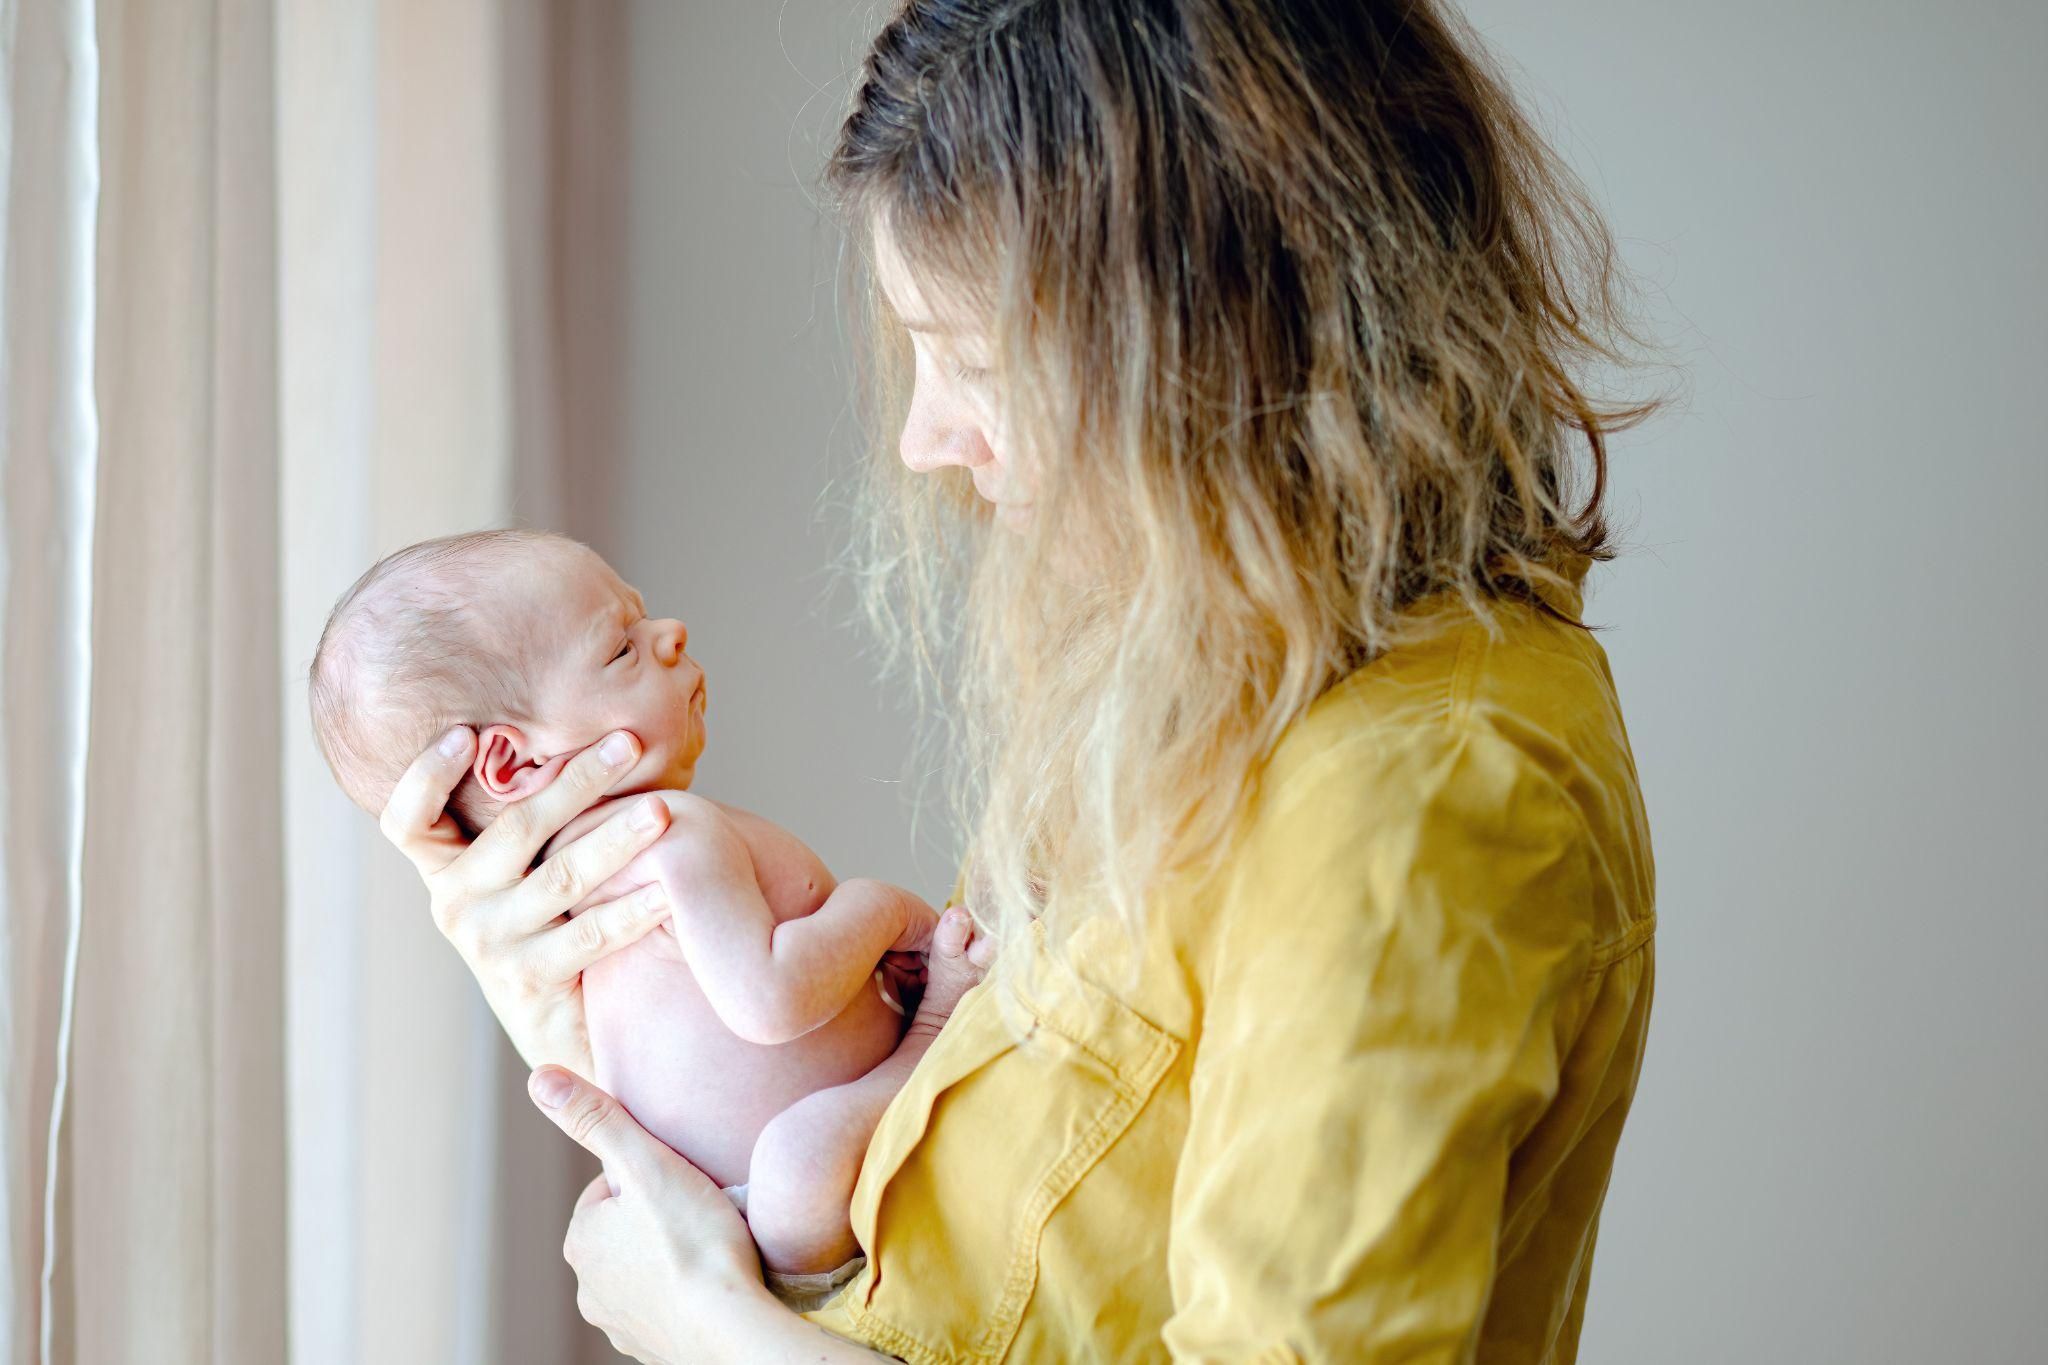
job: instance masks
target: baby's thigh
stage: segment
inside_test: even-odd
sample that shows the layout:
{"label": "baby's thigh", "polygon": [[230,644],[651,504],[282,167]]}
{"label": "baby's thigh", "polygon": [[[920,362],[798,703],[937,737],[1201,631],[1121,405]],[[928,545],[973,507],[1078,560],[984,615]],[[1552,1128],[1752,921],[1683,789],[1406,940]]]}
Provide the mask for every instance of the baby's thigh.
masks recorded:
{"label": "baby's thigh", "polygon": [[814,1092],[781,1111],[763,1128],[754,1146],[749,1171],[749,1208],[764,1185],[770,1186],[770,1196],[799,1197],[811,1204],[836,1202],[843,1215],[873,1130],[888,1099],[886,1094],[876,1106],[857,1081]]}
{"label": "baby's thigh", "polygon": [[747,1216],[750,1228],[769,1268],[788,1273],[831,1270],[859,1251],[848,1225],[848,1208],[872,1133],[900,1082],[883,1068],[855,1081],[813,1093],[774,1116],[758,1136],[749,1166]]}

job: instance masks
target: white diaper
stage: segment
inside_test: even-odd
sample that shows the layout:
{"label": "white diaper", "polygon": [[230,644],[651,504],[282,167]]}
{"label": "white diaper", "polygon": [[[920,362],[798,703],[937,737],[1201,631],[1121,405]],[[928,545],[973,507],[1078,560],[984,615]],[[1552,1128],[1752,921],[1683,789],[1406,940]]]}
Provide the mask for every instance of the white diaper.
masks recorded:
{"label": "white diaper", "polygon": [[[865,1255],[857,1255],[836,1269],[826,1272],[786,1274],[763,1268],[765,1284],[776,1298],[794,1312],[802,1313],[822,1308],[866,1265]],[[744,1216],[747,1209],[747,1182],[721,1188]]]}

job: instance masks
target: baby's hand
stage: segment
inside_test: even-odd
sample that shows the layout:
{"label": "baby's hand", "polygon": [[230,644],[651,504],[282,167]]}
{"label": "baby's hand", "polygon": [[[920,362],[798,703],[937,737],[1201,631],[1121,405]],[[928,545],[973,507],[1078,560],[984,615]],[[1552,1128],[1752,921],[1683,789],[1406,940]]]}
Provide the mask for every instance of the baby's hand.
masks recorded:
{"label": "baby's hand", "polygon": [[935,1035],[944,1025],[962,996],[984,978],[995,957],[995,941],[979,931],[966,907],[953,906],[942,917],[927,954],[927,984],[909,1030]]}
{"label": "baby's hand", "polygon": [[890,949],[884,953],[879,965],[886,987],[886,996],[907,1014],[915,1011],[925,988],[927,951],[932,943],[940,916],[919,899],[909,907],[906,926]]}

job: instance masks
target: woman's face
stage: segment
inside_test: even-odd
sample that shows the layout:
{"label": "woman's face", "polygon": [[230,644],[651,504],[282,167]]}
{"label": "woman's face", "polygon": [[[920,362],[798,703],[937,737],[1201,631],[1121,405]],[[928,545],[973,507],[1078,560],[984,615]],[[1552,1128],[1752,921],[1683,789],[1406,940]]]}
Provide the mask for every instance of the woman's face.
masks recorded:
{"label": "woman's face", "polygon": [[916,278],[897,251],[886,226],[877,225],[874,233],[878,276],[884,294],[911,337],[915,354],[914,390],[898,449],[910,469],[923,474],[947,466],[966,467],[980,496],[994,505],[997,515],[1012,526],[1029,520],[1032,490],[1006,456],[991,340],[969,311]]}

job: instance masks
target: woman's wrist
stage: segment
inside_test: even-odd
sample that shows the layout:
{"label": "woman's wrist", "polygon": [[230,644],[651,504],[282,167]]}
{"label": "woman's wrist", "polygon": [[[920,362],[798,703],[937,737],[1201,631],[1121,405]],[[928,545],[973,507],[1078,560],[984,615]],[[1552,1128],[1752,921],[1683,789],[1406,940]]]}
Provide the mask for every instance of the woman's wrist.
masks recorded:
{"label": "woman's wrist", "polygon": [[765,1359],[761,1346],[782,1328],[776,1317],[795,1318],[767,1289],[759,1276],[706,1268],[690,1276],[675,1300],[677,1312],[676,1330],[670,1338],[685,1353],[677,1360],[739,1365]]}
{"label": "woman's wrist", "polygon": [[675,1338],[686,1353],[677,1360],[715,1362],[719,1365],[779,1365],[783,1362],[828,1365],[833,1362],[858,1362],[864,1365],[893,1359],[826,1332],[777,1300],[757,1277],[705,1274],[683,1298],[684,1328]]}
{"label": "woman's wrist", "polygon": [[593,1063],[582,1013],[580,994],[572,1000],[543,1001],[529,996],[502,999],[487,987],[484,996],[500,1026],[530,1072],[544,1065],[557,1065],[586,1077],[593,1074]]}

